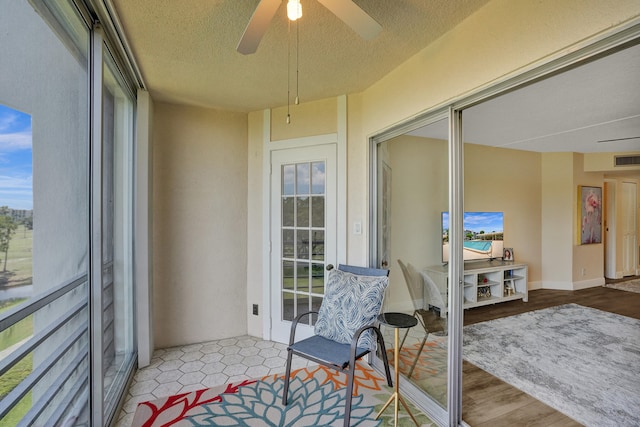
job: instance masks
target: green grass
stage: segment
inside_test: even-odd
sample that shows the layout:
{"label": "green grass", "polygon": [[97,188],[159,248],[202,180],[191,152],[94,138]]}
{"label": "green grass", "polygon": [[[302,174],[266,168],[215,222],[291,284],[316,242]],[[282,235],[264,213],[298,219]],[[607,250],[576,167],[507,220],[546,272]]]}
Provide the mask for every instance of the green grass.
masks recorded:
{"label": "green grass", "polygon": [[0,383],[0,399],[4,398],[9,392],[27,376],[32,372],[33,357],[30,353],[2,376],[2,380]]}
{"label": "green grass", "polygon": [[33,231],[25,229],[24,225],[19,225],[9,244],[9,249],[7,259],[6,271],[3,271],[4,267],[4,254],[0,254],[0,287],[5,286],[13,286],[28,285],[32,284],[32,250],[33,244],[32,237]]}
{"label": "green grass", "polygon": [[[10,241],[6,264],[6,271],[3,271],[5,265],[4,254],[0,254],[0,287],[28,285],[32,284],[32,251],[33,243],[32,238],[33,232],[20,225]],[[0,377],[0,399],[2,399],[31,373],[33,368],[33,355],[29,354]],[[20,342],[33,334],[33,319],[31,315],[0,333],[0,351]],[[32,392],[30,391],[23,397],[11,411],[0,420],[0,427],[16,426],[32,406]],[[10,309],[21,303],[25,299],[14,299],[0,302],[0,313]]]}
{"label": "green grass", "polygon": [[[8,328],[0,333],[0,351],[1,351],[29,337],[33,334],[33,320],[32,316],[29,316]],[[9,310],[26,299],[13,299],[15,300],[4,301],[0,308],[0,313]]]}
{"label": "green grass", "polygon": [[[3,375],[0,378],[0,400],[18,385],[32,372],[33,362],[33,355],[30,353]],[[0,350],[3,350],[31,336],[33,332],[33,322],[32,315],[17,323],[1,333],[0,334]],[[32,406],[32,395],[30,391],[7,415],[0,420],[0,427],[11,426],[16,426]],[[9,310],[24,301],[26,299],[13,299],[15,300],[4,301],[0,303],[0,313]]]}
{"label": "green grass", "polygon": [[31,408],[32,406],[32,393],[30,390],[14,407],[11,411],[0,420],[0,427],[13,427],[17,425],[24,417]]}

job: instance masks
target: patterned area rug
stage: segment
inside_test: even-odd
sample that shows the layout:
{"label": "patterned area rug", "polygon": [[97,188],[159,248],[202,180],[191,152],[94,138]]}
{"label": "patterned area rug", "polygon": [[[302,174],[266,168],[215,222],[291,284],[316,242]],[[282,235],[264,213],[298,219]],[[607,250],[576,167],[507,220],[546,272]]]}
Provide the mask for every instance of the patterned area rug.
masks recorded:
{"label": "patterned area rug", "polygon": [[603,286],[606,287],[631,292],[640,293],[640,279],[634,279],[626,281],[606,284]]}
{"label": "patterned area rug", "polygon": [[[139,404],[131,427],[181,426],[343,426],[346,375],[320,366],[298,370],[293,373],[289,393],[289,403],[285,408],[281,403],[284,376],[268,376],[260,379],[182,394]],[[386,381],[364,363],[358,363],[350,424],[364,427],[394,425],[392,404],[377,421],[375,417],[393,391],[386,385]],[[422,426],[436,426],[433,422],[407,401],[412,412]],[[410,417],[401,409],[399,426],[414,426]]]}
{"label": "patterned area rug", "polygon": [[573,304],[569,304],[471,325],[464,328],[464,358],[479,367],[587,426],[640,426],[640,320],[635,319]]}

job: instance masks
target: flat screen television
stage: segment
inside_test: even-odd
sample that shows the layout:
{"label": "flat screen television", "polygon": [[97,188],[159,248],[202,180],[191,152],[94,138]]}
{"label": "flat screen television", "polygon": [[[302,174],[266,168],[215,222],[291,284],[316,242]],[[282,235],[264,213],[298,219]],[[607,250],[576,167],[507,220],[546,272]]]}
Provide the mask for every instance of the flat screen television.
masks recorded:
{"label": "flat screen television", "polygon": [[[503,254],[504,224],[504,217],[503,212],[464,212],[463,217],[464,238],[463,245],[463,257],[464,261],[480,260],[489,260],[497,258],[502,258]],[[449,262],[449,212],[443,212],[441,224],[442,226],[442,259],[443,263]]]}

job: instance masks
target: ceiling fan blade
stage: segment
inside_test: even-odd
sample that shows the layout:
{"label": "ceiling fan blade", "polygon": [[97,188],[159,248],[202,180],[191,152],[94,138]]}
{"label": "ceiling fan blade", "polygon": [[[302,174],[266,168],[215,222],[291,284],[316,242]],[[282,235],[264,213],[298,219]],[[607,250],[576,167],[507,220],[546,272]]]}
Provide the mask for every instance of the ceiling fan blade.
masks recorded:
{"label": "ceiling fan blade", "polygon": [[380,25],[357,5],[350,0],[318,0],[318,1],[349,26],[364,39],[369,40],[377,36],[382,29]]}
{"label": "ceiling fan blade", "polygon": [[281,0],[261,0],[253,14],[249,22],[237,47],[238,52],[245,55],[255,53],[259,44],[271,21],[281,3]]}

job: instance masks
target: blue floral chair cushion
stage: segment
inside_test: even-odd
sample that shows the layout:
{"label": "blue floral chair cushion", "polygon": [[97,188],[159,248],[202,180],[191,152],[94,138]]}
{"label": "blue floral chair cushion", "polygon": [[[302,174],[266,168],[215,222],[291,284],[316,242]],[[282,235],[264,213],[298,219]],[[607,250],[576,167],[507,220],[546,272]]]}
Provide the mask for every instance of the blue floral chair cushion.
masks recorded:
{"label": "blue floral chair cushion", "polygon": [[[365,276],[353,274],[334,269],[329,272],[324,298],[319,311],[318,318],[315,325],[315,334],[334,341],[345,344],[350,344],[356,331],[360,328],[374,323],[382,307],[385,291],[388,285],[388,276]],[[358,347],[375,350],[376,339],[370,329],[360,336]]]}

